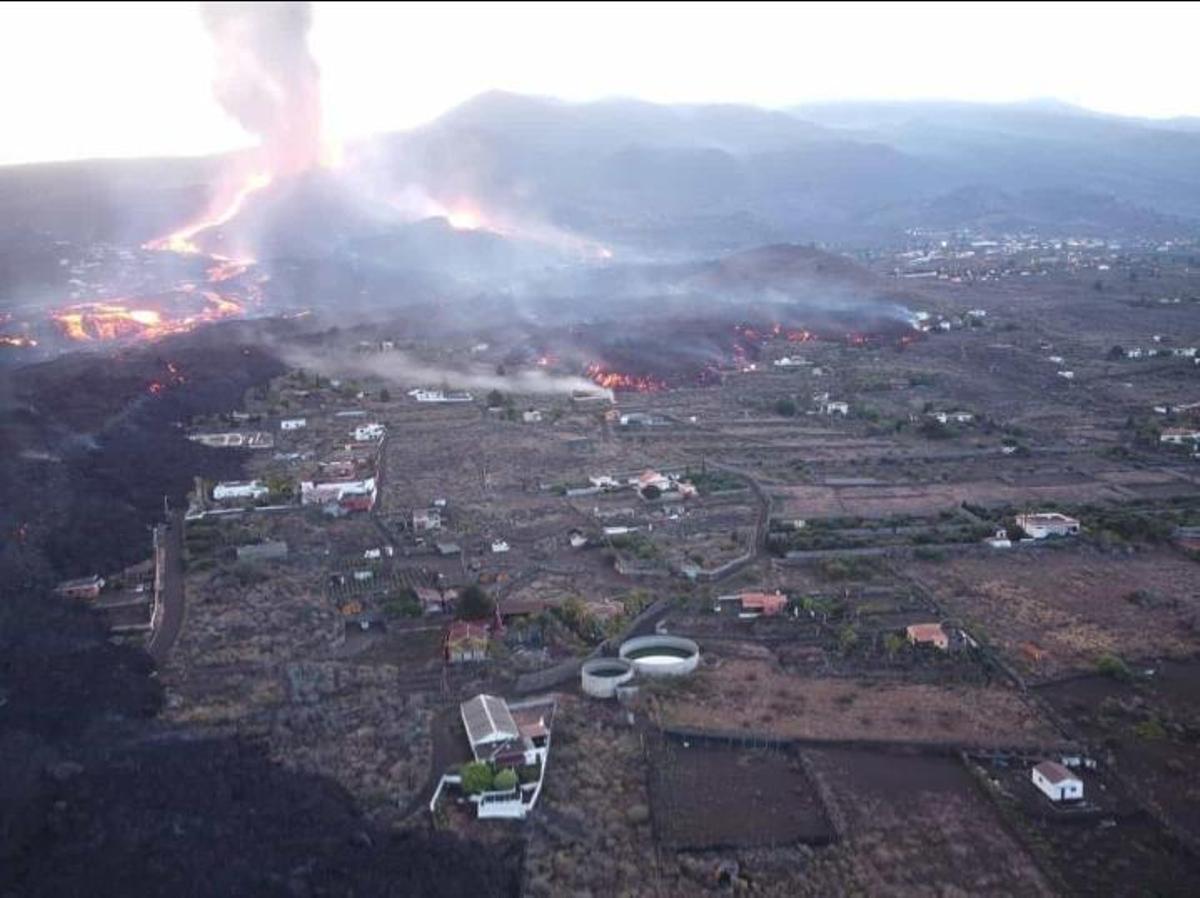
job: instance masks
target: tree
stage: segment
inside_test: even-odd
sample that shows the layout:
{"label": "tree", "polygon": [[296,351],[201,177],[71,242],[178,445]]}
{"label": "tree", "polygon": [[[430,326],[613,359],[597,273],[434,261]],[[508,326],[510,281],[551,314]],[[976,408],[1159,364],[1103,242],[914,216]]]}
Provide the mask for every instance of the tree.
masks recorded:
{"label": "tree", "polygon": [[464,792],[468,794],[475,794],[489,790],[493,784],[493,775],[490,766],[483,762],[470,762],[461,768],[461,785]]}
{"label": "tree", "polygon": [[1104,654],[1097,661],[1097,669],[1099,673],[1120,681],[1127,681],[1132,679],[1132,673],[1124,661],[1118,656],[1111,654]]}
{"label": "tree", "polygon": [[1118,344],[1111,347],[1107,354],[1107,358],[1110,360],[1116,360],[1124,358],[1126,353],[1125,350],[1121,345]]}
{"label": "tree", "polygon": [[774,403],[774,410],[776,414],[785,417],[792,417],[796,416],[798,409],[795,402],[789,398],[781,398]]}
{"label": "tree", "polygon": [[648,500],[653,501],[659,499],[662,493],[661,489],[652,483],[643,488],[641,492],[643,497]]}
{"label": "tree", "polygon": [[846,624],[841,630],[838,638],[840,651],[844,654],[848,654],[853,650],[857,643],[859,638],[857,631],[852,624]]}
{"label": "tree", "polygon": [[897,633],[891,632],[886,634],[883,639],[883,645],[885,653],[889,659],[894,659],[905,644],[905,639]]}
{"label": "tree", "polygon": [[459,618],[470,620],[485,619],[493,615],[495,604],[491,597],[477,584],[470,584],[459,594],[457,610]]}
{"label": "tree", "polygon": [[488,408],[498,408],[503,407],[505,398],[502,392],[497,389],[493,389],[488,393],[486,401]]}
{"label": "tree", "polygon": [[390,391],[386,388],[382,388],[379,393],[379,400],[382,402],[390,402],[391,398]]}

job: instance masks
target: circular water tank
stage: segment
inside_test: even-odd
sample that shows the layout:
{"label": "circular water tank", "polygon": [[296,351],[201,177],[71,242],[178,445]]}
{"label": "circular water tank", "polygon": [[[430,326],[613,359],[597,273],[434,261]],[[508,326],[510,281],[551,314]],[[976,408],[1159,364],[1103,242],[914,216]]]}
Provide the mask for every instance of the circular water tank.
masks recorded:
{"label": "circular water tank", "polygon": [[588,695],[598,698],[605,699],[615,697],[618,688],[632,679],[635,673],[634,667],[630,662],[617,658],[596,658],[583,663],[581,670],[581,683],[583,691]]}
{"label": "circular water tank", "polygon": [[632,663],[637,673],[647,677],[667,677],[688,675],[698,667],[700,653],[699,646],[694,641],[681,637],[665,635],[648,635],[633,638],[626,641],[620,646],[619,657]]}

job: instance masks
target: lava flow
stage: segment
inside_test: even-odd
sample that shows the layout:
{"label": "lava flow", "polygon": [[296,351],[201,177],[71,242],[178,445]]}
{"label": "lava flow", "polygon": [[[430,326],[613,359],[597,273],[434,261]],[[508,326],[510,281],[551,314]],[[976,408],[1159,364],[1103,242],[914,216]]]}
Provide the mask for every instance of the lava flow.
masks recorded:
{"label": "lava flow", "polygon": [[158,309],[145,307],[133,307],[125,301],[107,301],[76,304],[51,313],[51,317],[65,338],[79,342],[109,341],[131,339],[151,339],[188,330],[199,324],[241,315],[245,310],[240,303],[214,291],[193,291],[180,290],[181,300],[196,309],[185,314],[168,315]]}
{"label": "lava flow", "polygon": [[615,392],[638,392],[643,393],[656,392],[666,389],[666,383],[653,377],[635,375],[627,373],[612,371],[597,363],[587,365],[586,376],[598,385]]}
{"label": "lava flow", "polygon": [[[208,229],[222,226],[238,215],[250,195],[267,187],[272,181],[272,177],[265,173],[258,173],[251,176],[234,190],[231,196],[219,198],[201,218],[172,233],[143,244],[145,249],[174,252],[183,254],[198,255],[203,252],[194,239],[202,232]],[[219,263],[245,264],[224,257],[213,255],[213,259]]]}

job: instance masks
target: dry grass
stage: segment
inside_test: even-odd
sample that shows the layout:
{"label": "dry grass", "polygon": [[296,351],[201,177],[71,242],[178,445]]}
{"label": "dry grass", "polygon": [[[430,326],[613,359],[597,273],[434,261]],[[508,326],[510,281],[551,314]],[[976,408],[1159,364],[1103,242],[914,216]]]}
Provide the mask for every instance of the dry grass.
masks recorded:
{"label": "dry grass", "polygon": [[1007,689],[796,677],[781,672],[772,664],[761,660],[731,659],[716,668],[705,669],[687,689],[665,693],[659,700],[659,716],[665,725],[718,730],[744,730],[802,739],[902,741],[975,745],[1037,744],[1057,740],[1055,732],[1015,693]]}
{"label": "dry grass", "polygon": [[[914,568],[950,612],[982,627],[988,638],[1016,664],[1036,677],[1049,678],[1076,670],[1092,669],[1100,656],[1111,652],[1126,658],[1191,655],[1200,647],[1200,634],[1193,626],[1200,612],[1200,566],[1170,552],[1149,552],[1131,557],[1117,557],[1082,548],[1075,551],[1040,552],[1035,558],[1016,554],[980,559],[960,559],[931,568]],[[1142,607],[1125,598],[1140,589],[1162,600],[1156,607]],[[1020,647],[1032,642],[1047,653],[1043,660],[1035,661]]]}

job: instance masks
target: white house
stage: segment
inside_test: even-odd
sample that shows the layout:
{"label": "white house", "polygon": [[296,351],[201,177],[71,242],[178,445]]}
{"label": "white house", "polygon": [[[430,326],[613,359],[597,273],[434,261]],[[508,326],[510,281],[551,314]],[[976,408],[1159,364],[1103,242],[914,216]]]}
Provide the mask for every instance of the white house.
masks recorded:
{"label": "white house", "polygon": [[451,391],[415,389],[407,393],[418,402],[425,403],[442,403],[469,402],[473,401],[473,396],[469,392],[461,391]]}
{"label": "white house", "polygon": [[589,476],[588,480],[591,485],[600,489],[607,490],[617,489],[621,486],[618,481],[613,477],[609,475],[599,475],[597,476]]}
{"label": "white house", "polygon": [[376,482],[374,477],[360,480],[343,480],[328,482],[301,481],[301,505],[324,505],[339,502],[350,497],[361,496],[369,497],[372,506],[376,498]]}
{"label": "white house", "polygon": [[282,419],[280,422],[280,429],[284,431],[292,431],[305,428],[307,423],[305,418],[294,418],[292,419]]}
{"label": "white house", "polygon": [[1012,544],[1005,529],[999,528],[992,537],[985,538],[984,542],[991,547],[999,549],[1010,548]]}
{"label": "white house", "polygon": [[536,410],[530,410],[524,412],[522,416],[524,423],[540,423],[542,420],[542,415],[540,411]]}
{"label": "white house", "polygon": [[491,545],[491,552],[499,554],[508,552],[510,548],[506,540],[494,540]]}
{"label": "white house", "polygon": [[1066,370],[1061,370],[1057,372],[1057,375],[1067,380],[1072,380],[1076,377],[1074,371]]}
{"label": "white house", "polygon": [[413,511],[413,529],[417,532],[427,532],[441,529],[442,525],[441,513],[439,509],[435,508],[428,509],[418,509]]}
{"label": "white house", "polygon": [[354,439],[358,442],[371,442],[381,440],[385,434],[386,430],[383,424],[376,422],[369,423],[357,426],[352,433]]}
{"label": "white house", "polygon": [[1083,799],[1083,782],[1059,762],[1048,760],[1041,762],[1033,767],[1031,773],[1032,780],[1036,787],[1051,800],[1057,802]]}
{"label": "white house", "polygon": [[844,416],[848,415],[849,409],[848,403],[843,401],[827,401],[821,404],[820,413],[827,415],[839,415]]}
{"label": "white house", "polygon": [[780,368],[796,368],[806,366],[810,364],[807,360],[797,357],[796,358],[785,356],[772,362],[773,366]]}
{"label": "white house", "polygon": [[955,411],[947,412],[943,411],[941,412],[931,412],[930,416],[937,420],[940,424],[946,424],[950,422],[961,424],[969,423],[973,421],[974,417],[973,413],[961,411]]}
{"label": "white house", "polygon": [[1182,445],[1189,442],[1194,443],[1200,443],[1200,430],[1193,430],[1185,428],[1167,428],[1162,431],[1160,435],[1160,442],[1176,445]]}
{"label": "white house", "polygon": [[255,500],[266,497],[270,492],[268,488],[258,480],[245,482],[223,482],[216,484],[213,490],[213,500],[222,501],[238,499],[246,499]]}
{"label": "white house", "polygon": [[1024,532],[1034,539],[1043,539],[1050,536],[1059,536],[1078,535],[1080,531],[1080,524],[1078,520],[1056,512],[1016,515],[1016,523]]}

